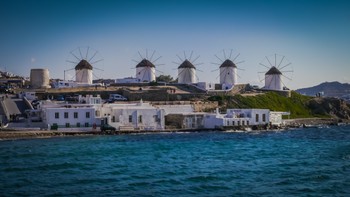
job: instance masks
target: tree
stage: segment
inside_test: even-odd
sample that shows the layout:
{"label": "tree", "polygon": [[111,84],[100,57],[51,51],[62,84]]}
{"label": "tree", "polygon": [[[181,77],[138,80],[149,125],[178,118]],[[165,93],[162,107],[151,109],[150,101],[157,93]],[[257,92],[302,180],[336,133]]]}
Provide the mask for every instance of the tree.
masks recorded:
{"label": "tree", "polygon": [[156,76],[156,81],[159,82],[164,82],[169,83],[174,81],[173,77],[172,77],[169,75],[161,75],[157,77]]}

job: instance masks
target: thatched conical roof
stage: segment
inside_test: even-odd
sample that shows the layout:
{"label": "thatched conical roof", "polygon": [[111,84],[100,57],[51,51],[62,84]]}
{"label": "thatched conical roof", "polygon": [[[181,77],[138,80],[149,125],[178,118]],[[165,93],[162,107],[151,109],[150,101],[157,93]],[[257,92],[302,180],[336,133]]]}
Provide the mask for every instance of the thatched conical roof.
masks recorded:
{"label": "thatched conical roof", "polygon": [[143,67],[155,67],[155,65],[148,60],[147,59],[143,59],[141,62],[136,65],[136,68]]}
{"label": "thatched conical roof", "polygon": [[196,69],[194,65],[189,61],[187,59],[177,68],[192,68]]}
{"label": "thatched conical roof", "polygon": [[270,68],[268,72],[265,73],[265,75],[282,75],[282,73],[274,66]]}
{"label": "thatched conical roof", "polygon": [[232,67],[237,68],[237,66],[230,60],[229,59],[225,60],[221,65],[220,68],[225,67]]}
{"label": "thatched conical roof", "polygon": [[93,68],[91,64],[87,61],[83,59],[76,65],[75,70],[79,70],[86,69],[92,70]]}

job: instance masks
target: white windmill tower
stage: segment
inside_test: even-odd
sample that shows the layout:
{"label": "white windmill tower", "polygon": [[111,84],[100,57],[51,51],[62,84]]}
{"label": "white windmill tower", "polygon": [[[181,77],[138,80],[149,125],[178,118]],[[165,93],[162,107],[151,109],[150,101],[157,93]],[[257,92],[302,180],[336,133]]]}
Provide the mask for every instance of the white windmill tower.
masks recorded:
{"label": "white windmill tower", "polygon": [[[185,52],[184,53],[184,60],[179,56],[177,54],[177,56],[182,63],[181,64],[176,62],[173,62],[179,65],[177,69],[178,71],[178,83],[183,84],[190,84],[197,83],[197,79],[196,70],[197,70],[194,64],[196,63],[194,62],[201,56],[197,56],[193,61],[191,60],[193,53],[193,51],[192,50],[188,59],[187,56]],[[200,64],[195,64],[197,65],[199,65]]]}
{"label": "white windmill tower", "polygon": [[220,65],[219,69],[213,71],[220,70],[220,73],[218,77],[220,77],[220,83],[222,87],[222,89],[229,89],[235,85],[237,84],[238,75],[237,70],[244,70],[238,68],[237,65],[244,62],[244,61],[235,62],[240,55],[240,53],[239,53],[231,60],[233,50],[231,48],[230,53],[230,54],[227,58],[225,50],[223,50],[223,56],[225,60],[224,60],[216,55],[214,56],[222,63],[211,63],[213,64]]}
{"label": "white windmill tower", "polygon": [[196,80],[196,69],[195,67],[189,60],[185,59],[180,65],[178,68],[178,83],[186,84],[190,84],[198,82]]}
{"label": "white windmill tower", "polygon": [[148,60],[146,59],[144,59],[136,65],[136,77],[139,81],[140,82],[151,82],[156,80],[155,71],[155,65]]}
{"label": "white windmill tower", "polygon": [[[156,51],[154,50],[150,58],[148,56],[148,51],[146,48],[146,53],[145,57],[140,54],[142,53],[138,52],[138,55],[141,57],[141,61],[133,60],[133,61],[138,63],[136,66],[136,78],[137,78],[139,82],[149,82],[156,81],[156,71],[155,62],[161,58],[161,56],[160,56],[153,61],[152,59],[154,56]],[[163,64],[157,64],[157,66],[161,65]]]}
{"label": "white windmill tower", "polygon": [[66,62],[68,62],[76,65],[74,68],[70,69],[64,71],[64,78],[65,76],[66,71],[67,71],[75,69],[75,81],[76,83],[85,84],[92,84],[93,82],[93,76],[95,76],[93,73],[93,69],[102,70],[100,69],[99,69],[95,66],[93,67],[92,65],[97,65],[97,64],[102,62],[103,60],[100,56],[97,51],[89,47],[78,47],[78,48],[70,52],[71,56]]}
{"label": "white windmill tower", "polygon": [[92,70],[93,68],[91,64],[87,61],[84,59],[82,59],[75,67],[76,76],[76,80],[74,80],[78,83],[88,84],[92,84],[93,76]]}
{"label": "white windmill tower", "polygon": [[220,66],[220,84],[225,84],[236,85],[237,83],[237,67],[235,63],[234,65],[234,62],[228,59],[226,59]]}
{"label": "white windmill tower", "polygon": [[[286,89],[286,86],[284,82],[283,83],[283,78],[285,78],[289,80],[293,80],[291,79],[291,75],[294,71],[290,68],[291,62],[285,58],[285,56],[274,54],[274,57],[269,57],[265,56],[265,62],[260,63],[260,66],[261,65],[268,69],[267,71],[259,72],[264,74],[264,78],[260,81],[264,80],[265,82],[263,89],[280,91]],[[270,66],[267,66],[267,62],[268,64]],[[275,61],[270,61],[273,60]]]}

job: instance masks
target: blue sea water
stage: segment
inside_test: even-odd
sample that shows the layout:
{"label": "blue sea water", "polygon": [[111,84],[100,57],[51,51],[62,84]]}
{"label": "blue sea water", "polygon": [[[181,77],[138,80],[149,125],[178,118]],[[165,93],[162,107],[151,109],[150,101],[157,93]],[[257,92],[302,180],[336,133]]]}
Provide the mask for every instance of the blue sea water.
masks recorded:
{"label": "blue sea water", "polygon": [[143,134],[107,136],[65,137],[45,139],[32,139],[0,142],[0,196],[350,196],[350,127],[346,126],[326,128],[301,129],[282,131],[228,133],[220,132],[174,133]]}

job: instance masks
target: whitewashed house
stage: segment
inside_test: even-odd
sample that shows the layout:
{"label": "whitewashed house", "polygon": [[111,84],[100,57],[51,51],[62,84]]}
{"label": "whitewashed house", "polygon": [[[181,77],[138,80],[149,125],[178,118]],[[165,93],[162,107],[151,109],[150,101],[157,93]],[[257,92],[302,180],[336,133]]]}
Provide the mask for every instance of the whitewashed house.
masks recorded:
{"label": "whitewashed house", "polygon": [[215,90],[215,83],[209,82],[198,82],[197,85],[197,87],[203,90],[207,90],[207,91],[211,90]]}
{"label": "whitewashed house", "polygon": [[122,78],[116,79],[115,83],[127,83],[125,84],[130,83],[140,83],[140,79],[139,78],[127,77],[126,78]]}
{"label": "whitewashed house", "polygon": [[153,106],[148,103],[143,103],[142,100],[138,103],[120,104],[105,104],[99,108],[95,113],[103,119],[106,118],[108,124],[114,127],[118,130],[132,130],[136,129],[145,130],[161,130],[165,128],[164,115],[164,109],[157,108]]}
{"label": "whitewashed house", "polygon": [[269,114],[269,110],[267,109],[227,109],[227,110],[226,114],[220,114],[218,111],[214,114],[206,114],[204,118],[204,127],[207,128],[220,128],[224,127],[243,126],[264,125],[269,123],[270,121]]}
{"label": "whitewashed house", "polygon": [[91,127],[95,124],[96,125],[100,125],[100,118],[96,116],[95,110],[100,106],[101,106],[102,100],[99,95],[96,96],[88,95],[84,97],[79,96],[80,104],[72,104],[64,102],[59,103],[50,101],[51,100],[44,101],[38,106],[38,110],[40,110],[40,114],[42,122],[46,125],[51,126],[56,126],[59,128],[72,128],[87,127]]}
{"label": "whitewashed house", "polygon": [[63,127],[67,128],[74,127],[90,127],[94,124],[98,124],[100,122],[96,119],[95,114],[95,108],[91,106],[71,106],[67,105],[65,106],[49,107],[45,107],[42,114],[43,118],[43,122],[51,126],[57,125],[59,128]]}

